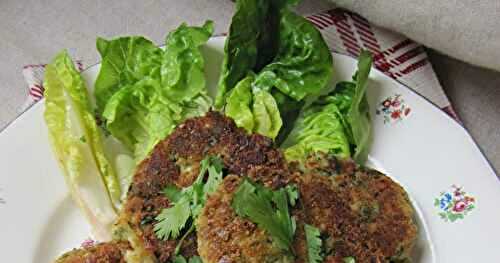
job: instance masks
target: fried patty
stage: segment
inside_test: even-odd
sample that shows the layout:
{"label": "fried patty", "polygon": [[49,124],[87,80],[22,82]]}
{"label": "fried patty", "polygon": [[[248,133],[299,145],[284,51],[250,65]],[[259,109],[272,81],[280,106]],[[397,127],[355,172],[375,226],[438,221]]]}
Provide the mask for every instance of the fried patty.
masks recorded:
{"label": "fried patty", "polygon": [[[304,223],[314,226],[320,229],[325,258],[323,262],[336,262],[343,263],[345,257],[354,257],[357,263],[392,262],[408,258],[417,234],[417,229],[412,217],[414,212],[406,193],[399,185],[386,176],[374,170],[361,168],[351,161],[340,161],[322,154],[318,154],[309,158],[304,167],[298,168],[296,163],[292,165],[292,180],[299,188],[299,202],[291,211],[297,222],[293,251],[294,249],[296,256],[295,262],[307,262],[307,245],[304,229]],[[287,262],[288,258],[272,243],[272,238],[264,231],[251,222],[236,215],[231,206],[233,195],[242,178],[228,175],[216,193],[210,196],[204,209],[197,222],[198,238],[198,250],[204,262],[212,263],[219,262]]]}
{"label": "fried patty", "polygon": [[87,248],[75,249],[62,255],[60,258],[55,261],[55,263],[125,263],[126,254],[131,248],[128,242],[109,242],[95,245]]}
{"label": "fried patty", "polygon": [[178,240],[159,240],[154,233],[155,218],[161,211],[173,205],[162,192],[167,185],[172,184],[182,188],[191,185],[199,174],[200,162],[208,155],[220,156],[224,164],[224,173],[229,174],[216,192],[209,197],[201,215],[196,222],[198,233],[193,233],[184,240],[180,253],[186,258],[200,254],[205,262],[285,262],[289,260],[273,245],[271,236],[251,222],[236,216],[231,206],[232,195],[241,181],[241,176],[248,176],[254,181],[274,189],[293,183],[297,184],[300,192],[299,200],[292,212],[297,220],[294,248],[297,262],[307,262],[307,248],[303,226],[307,223],[320,229],[325,251],[325,262],[343,262],[343,257],[354,257],[357,262],[388,262],[405,258],[409,255],[417,233],[417,228],[412,220],[413,210],[404,190],[389,178],[376,171],[358,167],[351,161],[341,161],[322,155],[311,156],[302,168],[295,164],[287,164],[280,150],[276,149],[270,139],[257,134],[248,135],[244,130],[237,128],[232,120],[217,112],[209,112],[203,117],[193,118],[178,126],[168,138],[158,143],[148,157],[138,166],[114,232],[114,242],[101,244],[91,248],[72,251],[62,256],[57,262],[123,262],[124,258],[129,262],[171,262]]}
{"label": "fried patty", "polygon": [[228,175],[223,181],[216,192],[209,197],[202,212],[199,216],[196,224],[198,240],[198,251],[204,263],[233,262],[263,263],[268,262],[290,262],[288,258],[282,253],[281,249],[274,244],[272,239],[266,232],[250,221],[237,216],[232,207],[231,204],[234,193],[242,181],[242,176]]}
{"label": "fried patty", "polygon": [[[191,185],[199,174],[200,163],[205,156],[215,155],[221,158],[228,173],[240,175],[244,174],[270,187],[274,187],[285,184],[288,179],[288,167],[281,152],[273,147],[273,141],[263,136],[255,134],[249,135],[243,130],[236,127],[233,121],[217,112],[209,112],[203,117],[193,118],[178,126],[168,138],[157,145],[148,157],[138,167],[129,190],[126,202],[118,221],[117,237],[130,240],[130,235],[135,236],[135,241],[131,241],[135,249],[143,249],[151,254],[160,262],[168,262],[173,256],[177,241],[173,240],[164,241],[157,238],[154,232],[155,217],[159,214],[162,209],[170,207],[171,203],[162,191],[168,184],[174,184],[179,187],[185,187]],[[197,245],[196,234],[191,234],[183,243],[181,254],[187,258],[197,254]]]}
{"label": "fried patty", "polygon": [[[300,222],[315,226],[321,231],[326,257],[324,262],[343,262],[344,257],[354,257],[357,263],[384,262],[391,262],[408,259],[417,235],[417,227],[413,220],[414,211],[406,193],[403,188],[388,177],[375,170],[358,167],[353,161],[338,161],[334,158],[322,156],[312,156],[308,161],[305,168],[298,172],[294,180],[298,186],[300,193],[298,209],[294,211]],[[296,251],[303,254],[299,256],[299,262],[305,262],[306,254],[305,243],[300,238],[296,238]]]}

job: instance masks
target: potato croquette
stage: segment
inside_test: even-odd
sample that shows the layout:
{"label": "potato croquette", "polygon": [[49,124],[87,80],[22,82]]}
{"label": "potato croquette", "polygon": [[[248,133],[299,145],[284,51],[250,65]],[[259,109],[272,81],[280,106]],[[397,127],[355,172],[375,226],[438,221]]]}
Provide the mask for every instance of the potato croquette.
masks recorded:
{"label": "potato croquette", "polygon": [[[359,167],[351,161],[340,161],[323,155],[311,157],[305,168],[294,178],[300,191],[299,208],[296,212],[302,223],[306,223],[317,227],[321,232],[324,245],[325,256],[325,262],[343,262],[344,257],[353,257],[357,263],[372,262],[397,262],[408,259],[417,235],[417,227],[413,220],[414,211],[406,193],[403,188],[388,177],[375,170]],[[300,248],[306,244],[298,240],[297,245],[297,251],[307,251]]]}
{"label": "potato croquette", "polygon": [[271,237],[264,230],[257,227],[257,225],[248,220],[238,217],[231,206],[232,199],[235,192],[242,181],[242,177],[234,175],[230,175],[225,178],[217,191],[209,197],[205,206],[197,221],[198,251],[204,263],[233,262],[247,262],[251,263],[278,262],[292,262],[273,242]]}
{"label": "potato croquette", "polygon": [[97,263],[125,263],[125,255],[131,248],[128,242],[109,242],[95,245],[85,248],[75,249],[64,254],[57,260],[56,259],[55,263],[90,263],[88,262]]}
{"label": "potato croquette", "polygon": [[[217,156],[222,160],[224,179],[215,192],[209,195],[201,213],[195,221],[196,230],[188,235],[183,241],[179,253],[186,258],[199,255],[205,263],[246,262],[307,262],[307,245],[304,229],[306,223],[319,229],[323,245],[321,249],[324,262],[344,262],[344,257],[353,257],[357,263],[386,262],[407,262],[417,235],[417,226],[412,220],[414,212],[405,190],[388,177],[374,170],[360,167],[350,160],[340,160],[324,154],[314,154],[303,163],[287,163],[281,150],[275,147],[272,140],[257,134],[247,134],[243,129],[237,128],[234,122],[220,113],[212,111],[203,116],[190,119],[177,127],[170,136],[157,144],[149,155],[137,168],[114,230],[114,241],[83,249],[74,250],[61,256],[55,263],[104,262],[172,262],[180,239],[162,240],[157,237],[154,228],[158,214],[173,204],[162,191],[170,184],[181,188],[188,187],[196,180],[200,171],[200,163],[206,156]],[[299,195],[296,205],[289,210],[296,221],[296,228],[292,250],[294,254],[293,258],[277,246],[271,235],[250,220],[237,216],[231,205],[233,196],[244,176],[271,189],[277,189],[294,183],[297,187]]]}
{"label": "potato croquette", "polygon": [[[237,128],[233,121],[217,112],[209,112],[203,117],[192,118],[179,125],[169,137],[157,144],[148,157],[137,168],[127,195],[123,210],[120,214],[114,232],[115,239],[129,241],[135,250],[141,251],[141,254],[160,262],[171,262],[178,240],[159,240],[154,231],[155,218],[163,209],[171,206],[171,202],[162,192],[166,185],[173,184],[180,188],[190,186],[199,174],[201,160],[210,155],[220,157],[227,172],[235,174],[243,174],[270,187],[279,186],[285,184],[289,177],[288,166],[281,152],[273,146],[272,140],[257,134],[248,135],[243,129]],[[197,245],[196,234],[192,233],[182,244],[181,254],[187,258],[197,254]]]}

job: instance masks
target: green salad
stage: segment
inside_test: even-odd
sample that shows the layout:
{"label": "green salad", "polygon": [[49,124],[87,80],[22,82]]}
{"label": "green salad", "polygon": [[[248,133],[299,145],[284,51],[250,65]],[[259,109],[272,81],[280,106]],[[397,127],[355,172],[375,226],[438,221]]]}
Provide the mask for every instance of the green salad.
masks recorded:
{"label": "green salad", "polygon": [[[90,93],[82,75],[78,72],[66,50],[57,55],[47,67],[44,83],[46,89],[45,118],[53,148],[73,196],[91,223],[98,238],[107,239],[112,224],[122,204],[136,166],[150,153],[157,143],[164,139],[180,124],[189,118],[203,115],[210,110],[220,111],[249,133],[257,133],[271,138],[283,151],[288,161],[303,162],[308,155],[315,152],[321,152],[341,158],[352,158],[361,165],[366,161],[370,139],[370,118],[365,94],[372,61],[371,54],[363,50],[359,58],[357,70],[351,79],[332,84],[333,61],[331,52],[318,30],[304,18],[291,10],[298,0],[238,0],[225,44],[216,97],[210,97],[206,86],[204,57],[201,48],[213,35],[213,24],[210,20],[199,26],[181,25],[166,35],[163,48],[142,36],[126,36],[113,39],[98,38],[95,45],[102,59],[99,72]],[[178,236],[180,227],[197,215],[207,193],[214,191],[215,187],[201,181],[187,189],[172,188],[167,194],[174,202],[175,206],[159,215],[160,224],[172,223],[168,213],[182,214],[176,228],[158,226],[158,233],[165,238]],[[267,210],[271,207],[269,201],[261,200],[260,193],[266,191],[246,181],[246,195],[237,195],[240,202],[254,202]],[[287,250],[295,226],[293,221],[287,221],[284,227],[274,229],[281,238],[278,243]],[[203,168],[208,170],[214,183],[222,180],[216,159],[206,159]],[[306,233],[312,247],[321,246],[316,228],[307,225]],[[286,189],[271,194],[284,206],[280,208],[287,215]],[[237,210],[239,213],[265,221],[262,215],[255,215],[250,211]],[[320,262],[316,250],[311,249],[310,262]],[[283,220],[277,215],[271,222]]]}

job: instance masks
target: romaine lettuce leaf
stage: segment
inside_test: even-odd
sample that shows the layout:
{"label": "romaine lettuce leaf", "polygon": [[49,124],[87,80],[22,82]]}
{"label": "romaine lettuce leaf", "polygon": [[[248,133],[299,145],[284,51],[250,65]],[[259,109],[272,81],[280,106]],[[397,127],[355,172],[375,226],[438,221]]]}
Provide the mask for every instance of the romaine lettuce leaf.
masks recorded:
{"label": "romaine lettuce leaf", "polygon": [[62,169],[71,194],[93,227],[93,234],[100,240],[109,240],[111,226],[116,216],[116,211],[120,198],[120,184],[113,170],[104,153],[100,133],[92,112],[88,95],[84,82],[67,53],[63,51],[55,57],[53,61],[46,67],[44,84],[45,88],[45,111],[44,116],[53,150]]}
{"label": "romaine lettuce leaf", "polygon": [[358,71],[354,74],[352,82],[341,82],[337,84],[335,90],[326,95],[319,98],[303,110],[296,122],[293,129],[281,146],[285,151],[285,155],[288,160],[304,160],[311,152],[322,152],[334,155],[339,158],[347,158],[352,157],[359,163],[363,165],[367,158],[371,128],[369,112],[369,108],[365,95],[368,76],[371,68],[372,58],[370,53],[366,51],[362,51],[358,61]]}
{"label": "romaine lettuce leaf", "polygon": [[110,133],[124,144],[133,152],[137,163],[141,161],[152,149],[157,142],[170,134],[177,124],[188,118],[201,115],[208,111],[212,103],[211,98],[207,95],[203,70],[204,64],[203,57],[199,49],[211,36],[214,24],[208,20],[202,27],[189,27],[183,24],[167,36],[164,50],[156,47],[151,41],[138,37],[126,37],[108,41],[100,39],[97,45],[103,58],[103,63],[95,85],[96,90],[95,94],[99,112],[103,118]]}

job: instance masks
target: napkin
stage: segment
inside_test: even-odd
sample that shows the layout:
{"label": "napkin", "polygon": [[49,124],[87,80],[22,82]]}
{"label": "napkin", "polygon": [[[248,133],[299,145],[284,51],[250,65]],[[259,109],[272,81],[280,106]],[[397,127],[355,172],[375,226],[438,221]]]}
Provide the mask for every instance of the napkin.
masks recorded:
{"label": "napkin", "polygon": [[401,33],[424,45],[461,60],[477,65],[500,71],[500,0],[474,0],[470,1],[454,0],[441,1],[437,0],[422,0],[418,1],[410,0],[329,0],[336,5],[359,13],[375,24]]}
{"label": "napkin", "polygon": [[[458,119],[443,89],[440,85],[423,46],[411,40],[404,36],[373,25],[363,17],[354,13],[340,9],[335,9],[313,14],[305,17],[318,28],[332,51],[357,58],[362,48],[372,52],[374,57],[374,66],[385,74],[407,86],[426,98],[454,118]],[[45,64],[34,64],[23,67],[23,74],[28,86],[27,99],[22,107],[23,111],[43,98],[43,77]],[[76,60],[75,64],[79,70],[84,70],[84,65],[82,61]]]}

